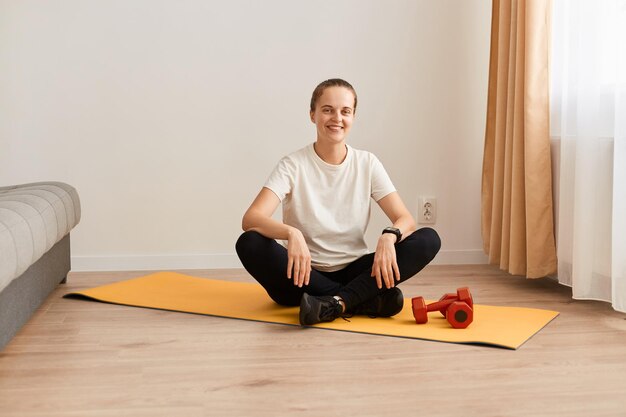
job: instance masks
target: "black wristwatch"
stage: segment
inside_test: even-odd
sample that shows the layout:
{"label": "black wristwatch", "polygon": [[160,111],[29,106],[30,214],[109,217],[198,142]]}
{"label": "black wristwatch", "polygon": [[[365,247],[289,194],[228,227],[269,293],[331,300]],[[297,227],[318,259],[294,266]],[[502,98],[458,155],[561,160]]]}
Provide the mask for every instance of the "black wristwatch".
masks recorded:
{"label": "black wristwatch", "polygon": [[391,227],[387,227],[383,230],[382,234],[389,233],[394,234],[396,237],[396,243],[400,242],[402,235],[401,231],[397,228]]}

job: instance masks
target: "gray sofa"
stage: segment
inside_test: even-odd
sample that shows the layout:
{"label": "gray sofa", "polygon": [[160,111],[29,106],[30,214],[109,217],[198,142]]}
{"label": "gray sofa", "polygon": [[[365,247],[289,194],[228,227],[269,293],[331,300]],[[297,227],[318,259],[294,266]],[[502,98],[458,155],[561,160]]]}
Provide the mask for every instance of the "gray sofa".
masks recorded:
{"label": "gray sofa", "polygon": [[77,191],[70,185],[59,182],[41,182],[5,187],[0,187],[0,351],[28,320],[57,285],[64,282],[70,269],[70,231],[79,223],[81,214],[80,203]]}

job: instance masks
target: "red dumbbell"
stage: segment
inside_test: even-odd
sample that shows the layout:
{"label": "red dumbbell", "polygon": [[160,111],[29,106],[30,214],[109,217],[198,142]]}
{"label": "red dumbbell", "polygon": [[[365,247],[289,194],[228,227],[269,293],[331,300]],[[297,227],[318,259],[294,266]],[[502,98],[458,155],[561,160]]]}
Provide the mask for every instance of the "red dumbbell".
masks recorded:
{"label": "red dumbbell", "polygon": [[428,312],[435,311],[440,311],[448,321],[452,327],[462,329],[467,327],[473,322],[473,300],[470,291],[468,287],[458,288],[456,294],[448,293],[441,297],[439,301],[427,305],[422,297],[416,297],[412,299],[413,314],[417,324],[423,324],[428,322]]}

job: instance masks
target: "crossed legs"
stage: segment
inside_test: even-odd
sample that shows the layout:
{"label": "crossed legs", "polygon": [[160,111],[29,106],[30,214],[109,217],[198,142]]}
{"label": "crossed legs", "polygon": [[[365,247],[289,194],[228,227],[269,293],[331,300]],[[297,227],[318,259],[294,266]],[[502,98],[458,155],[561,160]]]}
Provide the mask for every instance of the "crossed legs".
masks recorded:
{"label": "crossed legs", "polygon": [[[287,250],[273,239],[267,238],[257,232],[249,231],[242,234],[236,244],[236,251],[246,270],[264,287],[268,294],[276,303],[287,306],[298,306],[304,293],[317,296],[337,295],[343,299],[348,310],[363,303],[384,292],[386,288],[378,289],[375,279],[371,275],[374,253],[367,254],[356,260],[343,269],[333,272],[311,271],[309,284],[301,288],[294,285],[286,276],[288,257]],[[408,280],[430,263],[440,249],[440,239],[436,231],[430,228],[421,228],[396,245],[396,256],[400,274],[400,282]]]}

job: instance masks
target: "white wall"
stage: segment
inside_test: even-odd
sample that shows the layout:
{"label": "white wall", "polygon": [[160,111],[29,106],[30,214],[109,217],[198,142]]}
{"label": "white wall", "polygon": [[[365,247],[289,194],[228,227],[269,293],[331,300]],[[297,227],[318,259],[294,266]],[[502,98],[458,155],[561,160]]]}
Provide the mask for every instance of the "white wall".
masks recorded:
{"label": "white wall", "polygon": [[[210,1],[139,0],[95,1],[73,0],[46,1],[0,0],[0,185],[46,180],[66,181],[79,189],[84,217],[71,236],[74,270],[239,267],[233,246],[240,232],[241,216],[280,157],[315,140],[315,130],[308,117],[308,103],[315,84],[329,77],[344,77],[354,85],[359,96],[358,116],[349,141],[354,147],[372,151],[382,160],[408,206],[416,213],[419,194],[438,197],[438,221],[435,226],[444,240],[438,263],[483,263],[480,229],[480,184],[486,101],[491,4],[482,0],[463,1],[367,0],[298,2],[290,0]],[[371,246],[387,222],[376,206],[368,235]]]}

